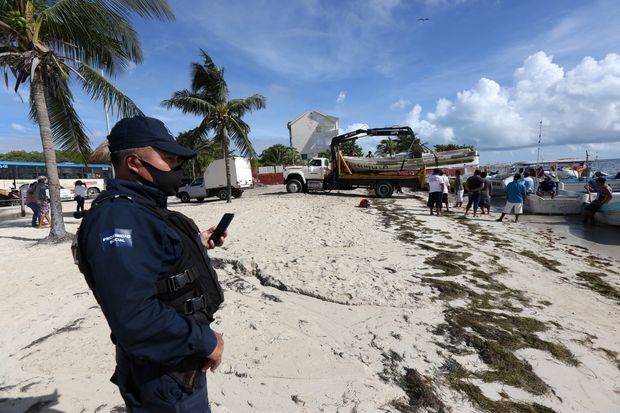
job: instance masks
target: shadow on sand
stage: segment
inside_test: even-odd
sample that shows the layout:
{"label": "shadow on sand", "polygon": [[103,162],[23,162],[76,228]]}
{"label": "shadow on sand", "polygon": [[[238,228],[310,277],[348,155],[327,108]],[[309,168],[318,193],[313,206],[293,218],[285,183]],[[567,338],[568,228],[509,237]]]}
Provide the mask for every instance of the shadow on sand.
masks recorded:
{"label": "shadow on sand", "polygon": [[47,395],[31,397],[5,398],[0,398],[0,410],[4,413],[65,413],[51,407],[57,405],[59,396],[56,390],[54,393]]}

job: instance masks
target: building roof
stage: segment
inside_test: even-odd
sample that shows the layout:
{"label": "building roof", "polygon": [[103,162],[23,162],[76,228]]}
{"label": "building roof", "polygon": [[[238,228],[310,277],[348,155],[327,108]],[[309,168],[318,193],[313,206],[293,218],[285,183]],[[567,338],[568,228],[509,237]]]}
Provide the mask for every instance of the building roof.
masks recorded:
{"label": "building roof", "polygon": [[340,119],[339,118],[332,116],[323,114],[323,113],[316,111],[306,111],[300,115],[296,118],[292,120],[287,123],[287,127],[290,129],[291,125],[295,123],[307,115],[314,113],[334,121],[336,122]]}

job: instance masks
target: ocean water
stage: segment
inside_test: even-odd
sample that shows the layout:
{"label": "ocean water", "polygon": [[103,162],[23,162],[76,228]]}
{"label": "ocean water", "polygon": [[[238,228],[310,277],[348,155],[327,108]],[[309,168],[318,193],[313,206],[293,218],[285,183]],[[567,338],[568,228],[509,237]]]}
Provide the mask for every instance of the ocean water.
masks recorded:
{"label": "ocean water", "polygon": [[620,171],[620,159],[601,159],[597,160],[591,160],[591,167],[592,171],[601,171],[606,173],[613,177]]}

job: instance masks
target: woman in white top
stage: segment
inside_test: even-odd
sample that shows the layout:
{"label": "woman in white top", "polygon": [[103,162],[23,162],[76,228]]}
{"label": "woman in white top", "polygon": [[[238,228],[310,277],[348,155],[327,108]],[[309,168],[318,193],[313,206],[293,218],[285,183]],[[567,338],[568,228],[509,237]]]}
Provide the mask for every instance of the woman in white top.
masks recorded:
{"label": "woman in white top", "polygon": [[85,184],[80,180],[79,180],[75,182],[74,187],[74,191],[75,195],[74,199],[77,203],[77,212],[84,211],[84,206],[87,188]]}

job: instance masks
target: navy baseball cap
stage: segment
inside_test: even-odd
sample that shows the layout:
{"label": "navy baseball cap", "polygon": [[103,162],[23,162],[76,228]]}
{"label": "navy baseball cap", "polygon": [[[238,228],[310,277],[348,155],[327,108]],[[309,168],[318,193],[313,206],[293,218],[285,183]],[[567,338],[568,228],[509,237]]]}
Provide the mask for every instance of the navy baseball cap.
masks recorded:
{"label": "navy baseball cap", "polygon": [[133,148],[138,148],[150,146],[186,159],[192,158],[196,156],[196,152],[179,144],[174,138],[163,122],[155,118],[140,116],[122,119],[115,124],[107,138],[109,143],[109,149],[112,152]]}

